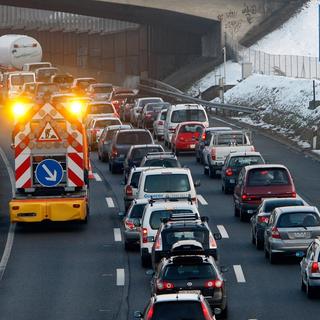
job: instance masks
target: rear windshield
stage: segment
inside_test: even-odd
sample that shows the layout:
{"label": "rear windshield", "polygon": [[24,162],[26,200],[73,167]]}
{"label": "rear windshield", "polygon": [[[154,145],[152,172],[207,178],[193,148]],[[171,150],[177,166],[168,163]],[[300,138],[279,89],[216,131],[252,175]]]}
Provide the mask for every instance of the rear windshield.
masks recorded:
{"label": "rear windshield", "polygon": [[302,206],[304,205],[303,201],[299,200],[296,200],[292,199],[294,200],[282,201],[277,201],[277,200],[270,202],[272,201],[268,201],[265,205],[264,210],[264,212],[268,213],[272,212],[275,208],[281,207],[292,206]]}
{"label": "rear windshield", "polygon": [[247,140],[245,135],[241,133],[236,134],[224,133],[225,134],[221,134],[217,135],[217,139],[216,144],[219,145],[229,146],[232,145],[243,145],[247,144]]}
{"label": "rear windshield", "polygon": [[56,74],[59,71],[56,69],[46,69],[42,70],[38,70],[37,72],[37,76],[42,77],[51,77],[51,76]]}
{"label": "rear windshield", "polygon": [[113,87],[111,86],[97,86],[99,87],[94,87],[94,92],[97,93],[111,93],[113,89]]}
{"label": "rear windshield", "polygon": [[150,98],[152,99],[147,99],[140,101],[139,106],[139,107],[143,107],[147,104],[155,102],[162,102],[162,99],[158,98]]}
{"label": "rear windshield", "polygon": [[88,108],[88,114],[101,114],[114,113],[114,110],[113,105],[109,104],[95,104],[93,105],[89,105]]}
{"label": "rear windshield", "polygon": [[142,218],[143,212],[146,205],[147,204],[138,204],[134,205],[129,215],[129,218],[133,218],[140,219]]}
{"label": "rear windshield", "polygon": [[320,226],[320,220],[317,214],[316,214],[312,212],[296,212],[292,213],[285,213],[280,216],[277,223],[277,227],[282,228],[288,228],[293,227],[291,228],[300,227],[307,227]]}
{"label": "rear windshield", "polygon": [[35,79],[33,75],[13,75],[10,77],[11,81],[11,85],[16,86],[21,86],[25,83],[32,82],[34,82]]}
{"label": "rear windshield", "polygon": [[176,209],[172,210],[156,210],[151,213],[150,218],[150,227],[155,230],[160,228],[161,220],[162,219],[164,218],[169,219],[172,214],[177,214],[181,213],[182,214],[189,213],[193,213],[193,211],[192,210],[182,209]]}
{"label": "rear windshield", "polygon": [[171,122],[176,123],[184,122],[189,121],[196,121],[203,122],[207,121],[207,119],[204,111],[203,110],[195,109],[184,109],[182,110],[176,110],[172,112],[171,121]]}
{"label": "rear windshield", "polygon": [[124,93],[122,94],[115,94],[112,99],[115,100],[122,100],[129,99],[133,100],[131,99],[135,98],[135,94],[133,93]]}
{"label": "rear windshield", "polygon": [[168,302],[159,302],[154,305],[154,312],[151,320],[206,320],[204,318],[200,301],[172,301]]}
{"label": "rear windshield", "polygon": [[144,166],[149,167],[164,167],[168,168],[173,167],[180,167],[178,160],[174,159],[150,159],[145,161]]}
{"label": "rear windshield", "polygon": [[51,64],[49,63],[45,64],[35,64],[29,65],[29,70],[32,72],[34,72],[36,69],[44,67],[51,67]]}
{"label": "rear windshield", "polygon": [[77,85],[82,88],[86,88],[91,84],[96,83],[96,80],[94,79],[85,79],[87,80],[83,80],[77,81]]}
{"label": "rear windshield", "polygon": [[60,75],[62,76],[56,76],[54,77],[52,82],[59,84],[64,84],[66,83],[71,84],[73,81],[73,77],[71,76],[66,76]]}
{"label": "rear windshield", "polygon": [[205,239],[207,239],[208,233],[208,231],[204,230],[197,230],[179,231],[175,231],[169,230],[171,231],[163,232],[162,237],[163,235],[163,243],[166,245],[171,247],[173,244],[179,241],[184,240],[195,240],[203,244],[205,243]]}
{"label": "rear windshield", "polygon": [[179,133],[197,133],[199,134],[202,130],[203,126],[199,125],[184,125],[180,128]]}
{"label": "rear windshield", "polygon": [[111,125],[115,125],[120,124],[120,120],[119,120],[115,118],[116,119],[110,119],[98,120],[95,122],[95,126],[93,127],[98,128],[104,128]]}
{"label": "rear windshield", "polygon": [[132,175],[130,185],[134,188],[138,188],[138,185],[141,174],[141,170],[140,172],[134,172]]}
{"label": "rear windshield", "polygon": [[150,111],[148,112],[152,111],[156,112],[160,112],[161,109],[162,111],[162,106],[149,104],[149,105],[146,106],[146,111]]}
{"label": "rear windshield", "polygon": [[253,169],[249,171],[248,180],[248,185],[251,186],[259,186],[280,185],[288,185],[289,183],[289,178],[288,174],[286,170],[281,168],[261,168],[257,169]]}
{"label": "rear windshield", "polygon": [[131,158],[135,160],[142,160],[144,156],[148,153],[153,152],[162,152],[163,150],[160,146],[156,146],[154,147],[146,147],[136,148],[132,151]]}
{"label": "rear windshield", "polygon": [[159,193],[178,192],[186,192],[190,191],[190,187],[189,178],[187,174],[159,174],[155,175],[147,175],[145,182],[144,191],[148,193],[156,193],[161,192]]}
{"label": "rear windshield", "polygon": [[129,132],[124,132],[119,134],[117,138],[117,144],[131,145],[142,144],[152,144],[152,139],[149,133],[147,132],[136,132],[133,131]]}
{"label": "rear windshield", "polygon": [[229,166],[234,167],[241,167],[249,165],[259,164],[263,164],[264,162],[260,156],[240,156],[238,157],[231,157],[229,164]]}
{"label": "rear windshield", "polygon": [[186,280],[207,279],[215,279],[216,277],[216,273],[213,267],[209,264],[182,265],[178,265],[172,264],[173,265],[168,265],[165,269],[163,273],[163,279],[166,280]]}
{"label": "rear windshield", "polygon": [[44,93],[45,92],[58,92],[59,90],[58,86],[55,84],[46,84],[42,85],[39,85],[38,88],[38,92]]}
{"label": "rear windshield", "polygon": [[167,112],[168,111],[161,113],[160,121],[161,120],[166,120]]}

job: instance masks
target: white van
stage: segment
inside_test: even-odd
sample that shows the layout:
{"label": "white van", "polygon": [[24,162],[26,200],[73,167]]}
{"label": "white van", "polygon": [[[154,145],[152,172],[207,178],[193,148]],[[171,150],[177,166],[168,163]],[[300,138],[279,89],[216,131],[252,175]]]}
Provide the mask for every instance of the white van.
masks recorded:
{"label": "white van", "polygon": [[139,199],[143,198],[152,199],[171,198],[183,200],[190,199],[193,203],[197,204],[197,196],[196,192],[195,187],[200,185],[200,181],[194,184],[191,174],[190,170],[187,168],[164,168],[158,169],[152,168],[154,169],[149,169],[142,172],[139,182],[137,194],[136,198]]}
{"label": "white van", "polygon": [[173,199],[160,199],[156,200],[150,200],[148,204],[145,206],[143,214],[141,221],[140,236],[140,249],[141,263],[143,267],[147,267],[151,262],[151,257],[152,247],[157,233],[162,221],[162,219],[167,218],[167,219],[174,218],[179,220],[184,221],[191,219],[193,220],[200,219],[200,215],[196,205],[188,201],[173,201]]}
{"label": "white van", "polygon": [[164,142],[167,146],[171,147],[171,139],[174,132],[179,123],[184,122],[191,121],[195,121],[200,122],[206,127],[210,126],[209,125],[208,117],[204,108],[202,105],[194,104],[179,104],[175,105],[168,106],[166,119],[164,123]]}
{"label": "white van", "polygon": [[23,66],[22,70],[25,71],[35,72],[37,68],[48,68],[52,67],[52,64],[49,62],[35,62],[33,63],[25,63]]}

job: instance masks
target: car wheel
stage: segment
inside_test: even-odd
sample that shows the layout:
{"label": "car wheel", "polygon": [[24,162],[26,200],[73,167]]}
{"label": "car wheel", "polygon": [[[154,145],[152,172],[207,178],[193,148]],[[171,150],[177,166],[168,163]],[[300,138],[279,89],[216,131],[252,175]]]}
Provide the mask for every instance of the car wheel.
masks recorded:
{"label": "car wheel", "polygon": [[254,244],[255,244],[256,240],[253,230],[251,230],[251,243]]}
{"label": "car wheel", "polygon": [[98,151],[98,158],[101,162],[102,159],[100,153]]}
{"label": "car wheel", "polygon": [[278,260],[278,256],[270,250],[269,253],[269,260],[270,264],[276,264]]}
{"label": "car wheel", "polygon": [[311,299],[315,297],[315,288],[309,285],[308,281],[307,283],[306,288],[307,297]]}
{"label": "car wheel", "polygon": [[130,243],[126,241],[124,243],[124,247],[126,251],[132,250],[131,249],[132,247]]}
{"label": "car wheel", "polygon": [[263,249],[263,241],[261,241],[258,237],[256,233],[255,238],[255,243],[256,249],[261,250]]}
{"label": "car wheel", "polygon": [[227,304],[223,310],[222,310],[220,315],[219,316],[220,319],[227,319],[228,315],[228,307]]}
{"label": "car wheel", "polygon": [[109,162],[109,167],[108,165],[109,168],[110,173],[111,171],[111,162]]}
{"label": "car wheel", "polygon": [[208,169],[205,165],[203,169],[205,169],[203,171],[204,175],[208,175]]}
{"label": "car wheel", "polygon": [[111,173],[114,174],[117,172],[116,168],[112,163],[111,165]]}
{"label": "car wheel", "polygon": [[246,222],[247,220],[247,218],[243,210],[240,208],[239,213],[241,223],[242,222]]}
{"label": "car wheel", "polygon": [[269,257],[269,253],[267,249],[267,247],[268,246],[264,245],[264,254],[266,259],[270,258]]}
{"label": "car wheel", "polygon": [[306,284],[304,282],[302,276],[301,279],[301,290],[304,292],[306,292]]}
{"label": "car wheel", "polygon": [[150,266],[150,259],[148,255],[144,254],[142,254],[141,257],[141,263],[142,267],[146,268]]}
{"label": "car wheel", "polygon": [[235,204],[234,205],[234,215],[235,217],[239,217],[239,213],[240,213],[238,208],[237,208]]}

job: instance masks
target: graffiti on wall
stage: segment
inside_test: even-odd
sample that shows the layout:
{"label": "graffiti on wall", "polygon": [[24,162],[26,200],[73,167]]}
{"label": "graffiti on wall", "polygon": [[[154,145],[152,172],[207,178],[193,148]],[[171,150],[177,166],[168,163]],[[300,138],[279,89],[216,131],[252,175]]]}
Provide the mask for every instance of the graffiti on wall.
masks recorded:
{"label": "graffiti on wall", "polygon": [[243,7],[242,13],[246,18],[248,23],[251,25],[254,19],[256,14],[257,14],[257,10],[256,5],[248,5],[244,4],[244,9]]}

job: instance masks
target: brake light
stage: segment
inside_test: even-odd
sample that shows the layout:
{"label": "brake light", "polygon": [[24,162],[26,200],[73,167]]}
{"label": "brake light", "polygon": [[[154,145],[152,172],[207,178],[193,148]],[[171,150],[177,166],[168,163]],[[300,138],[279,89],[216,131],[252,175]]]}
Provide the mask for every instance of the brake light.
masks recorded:
{"label": "brake light", "polygon": [[317,262],[313,262],[311,266],[311,273],[319,273],[319,263]]}
{"label": "brake light", "polygon": [[132,230],[136,227],[135,226],[133,222],[129,220],[125,220],[125,227],[130,230]]}
{"label": "brake light", "polygon": [[191,197],[191,202],[197,204],[198,199],[196,198],[198,197],[193,197],[192,199]]}
{"label": "brake light", "polygon": [[251,146],[251,151],[254,152],[255,152],[255,147],[253,146]]}
{"label": "brake light", "polygon": [[258,216],[258,222],[261,223],[268,223],[269,221],[269,217],[262,216]]}
{"label": "brake light", "polygon": [[281,236],[277,228],[275,227],[273,227],[271,231],[272,238],[277,239],[281,239]]}
{"label": "brake light", "polygon": [[131,185],[127,185],[125,191],[126,195],[129,196],[133,196],[133,190]]}
{"label": "brake light", "polygon": [[227,168],[225,172],[226,176],[232,176],[233,174],[233,172],[231,168]]}
{"label": "brake light", "polygon": [[112,104],[118,104],[121,103],[117,100],[114,100],[113,99]]}
{"label": "brake light", "polygon": [[153,316],[154,310],[154,305],[152,305],[148,311],[147,313],[146,320],[151,320]]}
{"label": "brake light", "polygon": [[242,194],[241,198],[243,201],[247,200],[248,196],[246,194]]}
{"label": "brake light", "polygon": [[212,148],[211,153],[211,158],[212,160],[216,160],[216,149],[214,148]]}
{"label": "brake light", "polygon": [[217,248],[217,245],[215,240],[213,236],[210,234],[209,237],[209,247],[210,249],[214,249]]}
{"label": "brake light", "polygon": [[211,318],[208,310],[204,302],[201,302],[201,304],[203,315],[205,319],[206,320],[210,320]]}
{"label": "brake light", "polygon": [[170,290],[174,288],[174,287],[173,283],[172,283],[165,281],[158,280],[157,283],[157,289],[160,290]]}
{"label": "brake light", "polygon": [[159,122],[158,120],[158,125],[163,125],[164,123],[161,119]]}
{"label": "brake light", "polygon": [[201,139],[204,141],[206,139],[206,135],[205,131],[202,135]]}
{"label": "brake light", "polygon": [[223,281],[221,280],[209,280],[205,282],[204,286],[207,288],[222,288],[223,284]]}
{"label": "brake light", "polygon": [[291,197],[296,198],[297,195],[296,192],[292,192],[291,195]]}
{"label": "brake light", "polygon": [[157,238],[156,242],[155,243],[155,250],[161,250],[162,249],[161,242],[161,237],[160,234]]}
{"label": "brake light", "polygon": [[118,154],[117,150],[114,146],[112,149],[112,157],[116,157]]}
{"label": "brake light", "polygon": [[142,241],[143,243],[147,243],[148,242],[147,235],[148,237],[148,233],[147,228],[142,228],[141,233],[142,231]]}

